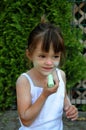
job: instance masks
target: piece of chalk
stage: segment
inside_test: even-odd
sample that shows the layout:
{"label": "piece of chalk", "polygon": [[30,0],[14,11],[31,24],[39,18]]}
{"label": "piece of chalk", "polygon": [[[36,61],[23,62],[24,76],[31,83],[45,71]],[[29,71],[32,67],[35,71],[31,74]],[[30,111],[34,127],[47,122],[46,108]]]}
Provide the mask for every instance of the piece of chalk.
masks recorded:
{"label": "piece of chalk", "polygon": [[52,74],[49,74],[48,77],[48,87],[53,87],[54,85],[54,83]]}

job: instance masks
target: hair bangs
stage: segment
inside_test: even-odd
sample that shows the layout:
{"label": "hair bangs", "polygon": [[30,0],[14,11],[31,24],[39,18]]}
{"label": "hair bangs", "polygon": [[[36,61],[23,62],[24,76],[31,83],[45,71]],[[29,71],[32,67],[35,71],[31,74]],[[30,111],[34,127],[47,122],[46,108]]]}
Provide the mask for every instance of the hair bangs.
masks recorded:
{"label": "hair bangs", "polygon": [[42,50],[45,52],[49,52],[50,47],[51,43],[50,45],[51,39],[51,38],[49,30],[47,30],[44,35],[42,46]]}
{"label": "hair bangs", "polygon": [[47,31],[44,35],[42,46],[42,50],[45,52],[49,52],[50,46],[52,45],[55,53],[62,52],[64,51],[64,43],[62,37],[57,33],[51,29],[52,30],[47,30]]}
{"label": "hair bangs", "polygon": [[52,42],[53,48],[55,53],[62,52],[63,52],[65,47],[64,46],[64,42],[62,38],[59,34],[55,33],[54,33],[52,38]]}

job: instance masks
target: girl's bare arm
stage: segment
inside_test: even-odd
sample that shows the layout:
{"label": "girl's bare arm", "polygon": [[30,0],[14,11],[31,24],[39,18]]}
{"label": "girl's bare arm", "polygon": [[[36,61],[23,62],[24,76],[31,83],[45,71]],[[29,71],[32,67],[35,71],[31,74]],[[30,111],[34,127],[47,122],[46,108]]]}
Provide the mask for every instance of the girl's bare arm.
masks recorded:
{"label": "girl's bare arm", "polygon": [[[75,106],[71,104],[70,100],[66,92],[66,88],[65,86],[65,92],[64,105],[64,110],[68,119],[69,118],[72,120],[76,120],[78,117],[78,110]],[[64,72],[62,70],[61,73],[63,78],[63,82],[64,81],[66,87],[66,85],[66,77]]]}
{"label": "girl's bare arm", "polygon": [[23,124],[27,126],[31,125],[31,123],[35,120],[42,108],[48,96],[53,93],[56,92],[58,86],[56,83],[55,86],[52,88],[48,88],[46,83],[46,86],[45,84],[43,91],[39,97],[33,105],[32,103],[32,99],[30,91],[31,90],[29,82],[24,76],[20,76],[17,81],[16,84],[17,101],[18,112],[21,120]]}

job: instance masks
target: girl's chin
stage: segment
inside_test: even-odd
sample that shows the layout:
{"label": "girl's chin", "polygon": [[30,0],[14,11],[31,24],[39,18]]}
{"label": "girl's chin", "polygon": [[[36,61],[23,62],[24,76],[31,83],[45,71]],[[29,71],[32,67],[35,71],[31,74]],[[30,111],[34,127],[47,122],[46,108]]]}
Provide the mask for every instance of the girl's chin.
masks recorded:
{"label": "girl's chin", "polygon": [[43,73],[44,76],[47,76],[51,73]]}
{"label": "girl's chin", "polygon": [[47,76],[52,73],[52,71],[50,72],[42,72],[42,75]]}

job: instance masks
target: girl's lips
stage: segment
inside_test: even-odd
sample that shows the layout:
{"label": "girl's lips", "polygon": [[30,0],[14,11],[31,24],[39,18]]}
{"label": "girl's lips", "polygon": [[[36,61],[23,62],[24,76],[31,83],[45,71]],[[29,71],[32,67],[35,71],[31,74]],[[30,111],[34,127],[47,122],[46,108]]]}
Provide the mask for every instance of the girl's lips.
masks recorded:
{"label": "girl's lips", "polygon": [[47,71],[50,71],[54,68],[48,67],[42,67],[43,69]]}

